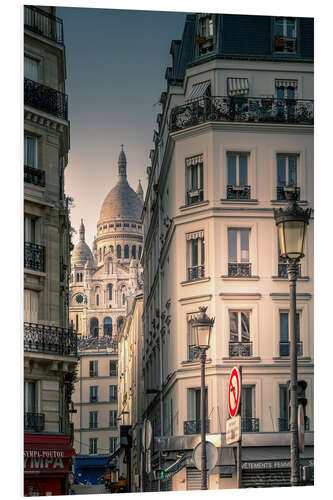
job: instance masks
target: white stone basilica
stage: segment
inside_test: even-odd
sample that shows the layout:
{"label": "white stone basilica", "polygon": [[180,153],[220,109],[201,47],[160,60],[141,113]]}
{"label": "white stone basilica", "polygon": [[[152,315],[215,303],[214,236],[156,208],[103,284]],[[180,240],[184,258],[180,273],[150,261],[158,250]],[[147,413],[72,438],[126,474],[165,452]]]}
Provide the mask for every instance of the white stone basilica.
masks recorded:
{"label": "white stone basilica", "polygon": [[122,146],[118,161],[118,181],[108,194],[103,202],[97,224],[97,234],[94,239],[91,251],[85,240],[85,229],[82,218],[79,230],[79,240],[72,253],[71,266],[70,299],[70,319],[79,338],[92,337],[100,339],[107,336],[109,340],[115,340],[126,313],[126,298],[142,287],[142,271],[139,264],[141,256],[143,243],[142,228],[140,219],[143,203],[143,191],[140,180],[136,192],[128,184],[126,172],[127,160]]}

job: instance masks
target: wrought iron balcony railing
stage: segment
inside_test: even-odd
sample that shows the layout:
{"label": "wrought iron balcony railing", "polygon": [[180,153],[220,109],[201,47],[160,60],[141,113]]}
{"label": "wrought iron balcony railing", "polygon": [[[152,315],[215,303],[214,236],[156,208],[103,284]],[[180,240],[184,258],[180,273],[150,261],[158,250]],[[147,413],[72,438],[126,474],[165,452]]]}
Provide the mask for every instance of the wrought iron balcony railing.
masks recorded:
{"label": "wrought iron balcony railing", "polygon": [[[276,189],[277,196],[277,200],[282,201],[286,200],[286,190],[288,189],[287,186],[277,186]],[[297,200],[301,199],[300,198],[300,188],[298,187],[294,187],[292,188],[297,194]]]}
{"label": "wrought iron balcony railing", "polygon": [[36,413],[26,412],[28,413],[24,413],[24,430],[27,431],[31,431],[40,432],[44,430],[45,422],[45,415],[40,413]]}
{"label": "wrought iron balcony railing", "polygon": [[[279,432],[288,432],[290,429],[289,423],[287,418],[278,418],[278,428]],[[305,416],[305,431],[309,431],[310,429],[310,421],[309,417]]]}
{"label": "wrought iron balcony railing", "polygon": [[248,357],[252,356],[252,342],[229,342],[229,356],[232,357]]}
{"label": "wrought iron balcony railing", "polygon": [[27,269],[31,269],[36,271],[45,272],[45,248],[44,246],[29,242],[24,242],[24,267]]}
{"label": "wrought iron balcony railing", "polygon": [[[290,355],[290,342],[280,342],[279,345],[279,353],[281,357],[289,357]],[[297,342],[297,356],[302,356],[303,350],[303,346],[302,342]]]}
{"label": "wrought iron balcony railing", "polygon": [[32,167],[25,165],[24,168],[24,182],[25,182],[43,187],[45,187],[45,171]]}
{"label": "wrought iron balcony railing", "polygon": [[63,21],[57,17],[50,14],[34,6],[24,6],[24,29],[28,30],[60,44],[64,44],[63,29]]}
{"label": "wrought iron balcony railing", "polygon": [[205,272],[205,266],[203,265],[201,266],[197,266],[189,267],[188,270],[188,281],[192,281],[204,278]]}
{"label": "wrought iron balcony railing", "polygon": [[251,277],[251,263],[228,263],[228,276],[231,277]]}
{"label": "wrought iron balcony railing", "polygon": [[238,200],[249,199],[251,198],[251,186],[244,185],[244,186],[227,185],[227,199],[234,199]]}
{"label": "wrought iron balcony railing", "polygon": [[53,354],[65,356],[77,356],[77,338],[75,332],[70,328],[65,328],[25,322],[24,325],[24,351],[42,353]]}
{"label": "wrought iron balcony railing", "polygon": [[243,416],[241,420],[242,428],[242,432],[259,432],[259,418],[243,418]]}
{"label": "wrought iron balcony railing", "polygon": [[278,123],[313,124],[314,114],[314,105],[312,100],[279,99],[273,98],[251,97],[238,97],[220,96],[209,97],[205,96],[173,108],[170,115],[169,128],[171,132],[198,125],[209,121],[224,122],[245,122]]}
{"label": "wrought iron balcony railing", "polygon": [[192,361],[198,359],[200,355],[200,349],[199,349],[194,345],[189,345],[188,348],[188,361]]}
{"label": "wrought iron balcony railing", "polygon": [[[286,263],[278,263],[278,277],[283,278],[288,278],[287,268],[288,264]],[[300,277],[301,275],[301,264],[298,264],[297,269],[297,277]]]}
{"label": "wrought iron balcony railing", "polygon": [[[189,421],[184,421],[184,435],[200,434],[201,430],[201,420],[193,420]],[[211,420],[206,420],[206,432],[209,433],[210,421]]]}
{"label": "wrought iron balcony railing", "polygon": [[203,197],[204,193],[203,189],[196,189],[187,192],[186,197],[187,205],[190,205],[198,203],[202,201],[203,201]]}
{"label": "wrought iron balcony railing", "polygon": [[68,120],[68,97],[67,95],[47,86],[24,77],[24,104],[35,108],[39,110],[65,120]]}

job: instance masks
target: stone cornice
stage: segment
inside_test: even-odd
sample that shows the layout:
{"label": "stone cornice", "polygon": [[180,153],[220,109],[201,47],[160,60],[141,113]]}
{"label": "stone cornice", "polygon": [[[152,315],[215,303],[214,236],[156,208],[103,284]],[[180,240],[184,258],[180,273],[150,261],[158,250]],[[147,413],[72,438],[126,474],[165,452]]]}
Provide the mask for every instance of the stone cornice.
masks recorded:
{"label": "stone cornice", "polygon": [[69,121],[67,121],[36,109],[26,105],[24,107],[24,118],[25,122],[31,122],[32,124],[36,124],[56,131],[62,133],[69,128]]}

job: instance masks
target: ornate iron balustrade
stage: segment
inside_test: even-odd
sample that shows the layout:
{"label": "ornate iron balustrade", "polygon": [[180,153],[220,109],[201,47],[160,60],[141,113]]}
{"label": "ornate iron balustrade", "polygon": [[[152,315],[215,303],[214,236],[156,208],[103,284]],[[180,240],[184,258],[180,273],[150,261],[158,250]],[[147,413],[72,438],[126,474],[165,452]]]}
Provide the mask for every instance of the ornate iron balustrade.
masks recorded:
{"label": "ornate iron balustrade", "polygon": [[198,203],[202,201],[203,201],[203,193],[204,195],[203,189],[198,189],[196,190],[192,190],[187,192],[186,198],[187,202],[187,205],[190,205]]}
{"label": "ornate iron balustrade", "polygon": [[242,432],[259,432],[259,418],[242,418],[241,420],[242,428]]}
{"label": "ornate iron balustrade", "polygon": [[65,356],[77,356],[77,338],[75,333],[72,328],[65,328],[25,322],[24,325],[24,350],[28,352],[33,352],[53,354]]}
{"label": "ornate iron balustrade", "polygon": [[209,121],[226,122],[231,121],[240,122],[292,123],[309,125],[313,124],[314,116],[314,105],[312,100],[279,99],[273,98],[251,97],[238,97],[221,96],[209,97],[205,96],[173,108],[170,115],[169,128],[171,132],[194,126]]}
{"label": "ornate iron balustrade", "polygon": [[[286,263],[278,263],[278,277],[283,278],[288,278],[288,275],[287,270],[288,264]],[[297,269],[297,277],[300,277],[301,275],[301,264],[298,264]]]}
{"label": "ornate iron balustrade", "polygon": [[31,431],[40,432],[44,430],[45,424],[45,414],[27,412],[29,413],[24,413],[24,430],[27,431]]}
{"label": "ornate iron balustrade", "polygon": [[[279,432],[288,432],[290,429],[289,422],[287,418],[278,418],[278,426]],[[305,431],[309,431],[310,429],[310,421],[309,417],[305,416],[305,427],[304,425]]]}
{"label": "ornate iron balustrade", "polygon": [[59,18],[48,13],[36,7],[32,6],[24,6],[24,28],[34,33],[54,41],[60,44],[64,44],[63,29],[63,21]]}
{"label": "ornate iron balustrade", "polygon": [[251,197],[251,187],[246,185],[245,186],[241,186],[227,185],[227,199],[237,199],[235,200],[250,199]]}
{"label": "ornate iron balustrade", "polygon": [[189,345],[188,348],[188,361],[192,361],[198,359],[199,359],[200,355],[200,349],[199,349],[194,345]]}
{"label": "ornate iron balustrade", "polygon": [[192,281],[204,278],[205,270],[205,266],[194,266],[188,268],[188,281]]}
{"label": "ornate iron balustrade", "polygon": [[[286,194],[285,190],[287,189],[287,186],[277,186],[276,190],[277,196],[277,200],[280,201],[286,200]],[[295,190],[297,194],[297,200],[301,199],[300,198],[300,188],[298,187],[292,189]]]}
{"label": "ornate iron balustrade", "polygon": [[252,342],[229,342],[229,356],[232,357],[248,357],[252,356]]}
{"label": "ornate iron balustrade", "polygon": [[24,182],[25,182],[43,187],[45,187],[45,171],[32,167],[25,165],[24,168]]}
{"label": "ornate iron balustrade", "polygon": [[[199,434],[201,433],[201,420],[193,420],[191,421],[184,421],[184,435],[188,435]],[[206,433],[209,433],[210,421],[211,420],[206,420]]]}
{"label": "ornate iron balustrade", "polygon": [[251,263],[228,263],[228,276],[231,277],[251,277]]}
{"label": "ornate iron balustrade", "polygon": [[35,108],[41,111],[45,112],[62,119],[67,120],[68,118],[68,96],[65,94],[58,91],[57,90],[24,77],[24,104]]}
{"label": "ornate iron balustrade", "polygon": [[45,248],[44,246],[29,242],[24,242],[24,267],[27,269],[31,269],[36,271],[45,272]]}
{"label": "ornate iron balustrade", "polygon": [[[280,342],[279,347],[279,353],[281,357],[289,357],[290,355],[290,342]],[[302,342],[297,342],[297,356],[301,356],[303,353],[303,346]]]}

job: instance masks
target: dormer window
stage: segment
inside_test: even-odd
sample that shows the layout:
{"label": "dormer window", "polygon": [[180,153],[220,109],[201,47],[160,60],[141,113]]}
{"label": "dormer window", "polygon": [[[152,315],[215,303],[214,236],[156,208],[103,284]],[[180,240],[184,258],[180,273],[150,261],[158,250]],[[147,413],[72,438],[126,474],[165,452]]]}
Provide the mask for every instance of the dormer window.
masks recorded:
{"label": "dormer window", "polygon": [[198,54],[199,56],[203,55],[208,54],[213,51],[214,47],[213,39],[214,37],[214,20],[212,14],[203,14],[199,15],[197,31],[197,35],[196,42],[198,46]]}
{"label": "dormer window", "polygon": [[203,15],[199,20],[199,27],[198,25],[199,36],[207,38],[211,38],[214,34],[213,17],[212,15]]}
{"label": "dormer window", "polygon": [[296,53],[296,19],[289,17],[275,17],[274,30],[274,48],[275,52],[284,53]]}

